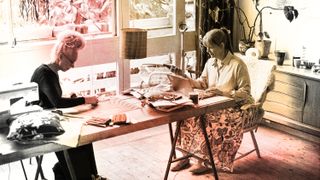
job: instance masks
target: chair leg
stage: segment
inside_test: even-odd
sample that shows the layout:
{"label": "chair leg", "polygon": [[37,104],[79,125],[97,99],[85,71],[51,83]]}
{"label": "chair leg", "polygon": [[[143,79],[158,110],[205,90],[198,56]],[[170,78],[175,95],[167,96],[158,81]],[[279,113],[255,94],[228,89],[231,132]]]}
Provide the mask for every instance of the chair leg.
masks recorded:
{"label": "chair leg", "polygon": [[261,158],[259,148],[254,134],[253,130],[250,130],[251,137],[255,148],[256,153],[259,158]]}

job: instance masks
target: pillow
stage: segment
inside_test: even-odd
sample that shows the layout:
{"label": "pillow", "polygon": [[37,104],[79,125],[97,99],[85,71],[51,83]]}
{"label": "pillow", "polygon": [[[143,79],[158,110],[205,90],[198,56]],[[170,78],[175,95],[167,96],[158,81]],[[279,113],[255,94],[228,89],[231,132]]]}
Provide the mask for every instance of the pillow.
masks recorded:
{"label": "pillow", "polygon": [[64,119],[62,118],[58,114],[48,111],[39,111],[41,112],[36,112],[26,113],[17,117],[18,118],[14,119],[10,125],[10,130],[7,139],[22,142],[38,140],[46,140],[51,138],[62,134],[65,132],[63,128],[60,123],[60,121]]}

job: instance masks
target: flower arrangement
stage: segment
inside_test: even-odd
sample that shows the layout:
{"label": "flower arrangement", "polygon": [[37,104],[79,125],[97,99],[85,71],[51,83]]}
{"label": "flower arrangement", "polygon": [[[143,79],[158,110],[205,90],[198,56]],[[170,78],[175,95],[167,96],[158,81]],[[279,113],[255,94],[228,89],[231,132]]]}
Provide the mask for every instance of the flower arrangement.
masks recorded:
{"label": "flower arrangement", "polygon": [[[270,6],[264,6],[260,8],[259,7],[259,0],[253,0],[254,6],[255,4],[255,9],[257,13],[254,19],[254,21],[251,25],[250,23],[247,16],[243,10],[239,7],[234,6],[237,13],[238,19],[243,31],[243,39],[244,39],[248,42],[252,42],[253,40],[254,35],[258,20],[259,18],[259,31],[257,35],[261,41],[264,37],[269,38],[270,38],[269,34],[265,31],[263,31],[263,27],[262,14],[263,10],[268,9],[277,10],[281,10],[283,11],[287,21],[288,19],[291,23],[293,19],[297,18],[299,14],[297,10],[292,6],[285,6],[282,8],[277,8]],[[248,33],[246,33],[245,28],[245,23],[249,29]]]}

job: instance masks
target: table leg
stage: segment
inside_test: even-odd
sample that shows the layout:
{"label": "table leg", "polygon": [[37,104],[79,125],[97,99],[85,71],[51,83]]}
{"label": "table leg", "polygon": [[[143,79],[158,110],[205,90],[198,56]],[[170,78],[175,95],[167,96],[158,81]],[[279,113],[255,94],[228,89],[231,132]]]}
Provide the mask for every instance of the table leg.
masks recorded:
{"label": "table leg", "polygon": [[[173,141],[174,139],[173,134],[172,123],[170,123],[168,124],[169,128],[170,136],[171,144],[173,147]],[[174,151],[173,157],[176,158],[176,152]]]}
{"label": "table leg", "polygon": [[20,160],[21,165],[23,170],[24,175],[26,180],[28,180],[27,176],[24,165],[22,160]]}
{"label": "table leg", "polygon": [[42,155],[34,157],[36,158],[37,166],[36,174],[35,176],[35,180],[37,180],[40,173],[40,175],[42,180],[46,179],[44,176],[44,175],[41,164],[42,164],[43,156],[44,155]]}
{"label": "table leg", "polygon": [[211,163],[213,174],[216,180],[218,180],[218,175],[216,170],[214,161],[211,149],[210,143],[208,137],[208,135],[206,131],[206,125],[205,123],[206,119],[205,115],[201,115],[200,118],[200,126],[203,132],[204,137],[205,139],[208,152],[209,156],[209,159]]}
{"label": "table leg", "polygon": [[72,163],[69,155],[68,150],[63,150],[63,152],[66,162],[68,169],[70,174],[71,180],[76,180],[76,177]]}
{"label": "table leg", "polygon": [[166,171],[165,174],[164,180],[167,180],[170,168],[172,161],[172,159],[175,153],[175,148],[177,140],[179,134],[182,121],[178,121],[177,123],[176,132],[175,130],[175,135],[172,142],[171,150],[169,158],[167,165]]}

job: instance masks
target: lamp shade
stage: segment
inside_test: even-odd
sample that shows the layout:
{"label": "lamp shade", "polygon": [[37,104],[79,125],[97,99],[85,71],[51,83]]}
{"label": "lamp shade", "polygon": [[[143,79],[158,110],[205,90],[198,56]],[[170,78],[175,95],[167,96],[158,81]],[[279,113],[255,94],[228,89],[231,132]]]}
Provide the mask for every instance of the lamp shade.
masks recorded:
{"label": "lamp shade", "polygon": [[147,56],[147,30],[143,29],[133,28],[126,28],[121,30],[121,35],[120,39],[121,43],[121,57],[127,59],[139,59],[146,58]]}

